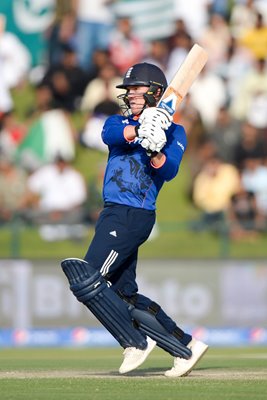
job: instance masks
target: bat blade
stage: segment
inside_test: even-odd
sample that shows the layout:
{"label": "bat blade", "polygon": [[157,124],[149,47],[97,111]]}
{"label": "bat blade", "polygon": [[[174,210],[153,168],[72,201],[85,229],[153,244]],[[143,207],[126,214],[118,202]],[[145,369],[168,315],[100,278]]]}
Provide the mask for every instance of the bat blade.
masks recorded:
{"label": "bat blade", "polygon": [[198,76],[205,65],[208,59],[208,55],[206,51],[198,44],[194,44],[178,70],[167,88],[159,101],[157,106],[166,109],[171,115],[175,114],[184,98],[189,91],[192,85]]}

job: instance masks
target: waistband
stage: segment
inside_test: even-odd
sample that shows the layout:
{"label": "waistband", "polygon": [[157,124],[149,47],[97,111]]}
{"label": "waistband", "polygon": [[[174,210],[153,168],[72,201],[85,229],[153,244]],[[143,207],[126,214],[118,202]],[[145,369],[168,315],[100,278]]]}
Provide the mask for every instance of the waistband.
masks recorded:
{"label": "waistband", "polygon": [[109,202],[105,202],[104,204],[104,208],[114,206],[120,205],[117,203]]}

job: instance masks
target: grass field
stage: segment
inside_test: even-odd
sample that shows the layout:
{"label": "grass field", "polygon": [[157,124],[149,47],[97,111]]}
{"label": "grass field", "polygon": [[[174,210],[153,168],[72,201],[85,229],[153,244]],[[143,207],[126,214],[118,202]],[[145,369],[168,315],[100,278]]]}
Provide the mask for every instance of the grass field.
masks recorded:
{"label": "grass field", "polygon": [[148,400],[201,399],[206,400],[237,399],[256,400],[267,398],[267,348],[250,347],[252,348],[211,348],[189,376],[184,378],[170,379],[163,376],[163,372],[171,367],[172,359],[160,349],[156,349],[145,363],[138,369],[125,376],[119,375],[118,368],[122,360],[122,353],[120,348],[66,349],[0,349],[0,400],[48,400],[62,399],[67,400]]}

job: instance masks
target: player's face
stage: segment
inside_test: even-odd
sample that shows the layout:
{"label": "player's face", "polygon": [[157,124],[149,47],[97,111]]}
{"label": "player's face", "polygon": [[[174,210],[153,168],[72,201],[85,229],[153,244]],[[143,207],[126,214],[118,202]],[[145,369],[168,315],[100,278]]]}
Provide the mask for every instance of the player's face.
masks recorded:
{"label": "player's face", "polygon": [[132,114],[137,115],[141,113],[144,107],[145,103],[144,95],[147,91],[149,87],[143,86],[129,86],[127,89],[127,95]]}

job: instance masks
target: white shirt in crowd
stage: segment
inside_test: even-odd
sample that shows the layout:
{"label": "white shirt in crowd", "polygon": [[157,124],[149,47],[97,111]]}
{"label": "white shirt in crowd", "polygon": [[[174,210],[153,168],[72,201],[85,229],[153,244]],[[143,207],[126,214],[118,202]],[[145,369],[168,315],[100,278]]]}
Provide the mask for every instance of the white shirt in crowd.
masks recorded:
{"label": "white shirt in crowd", "polygon": [[81,205],[85,202],[87,195],[86,186],[83,177],[79,172],[68,166],[62,171],[59,170],[57,166],[52,164],[53,165],[47,165],[42,167],[36,171],[29,177],[28,182],[29,190],[36,194],[40,195],[40,205],[39,203],[40,210],[48,212],[57,210],[60,211],[67,211],[77,206]]}

